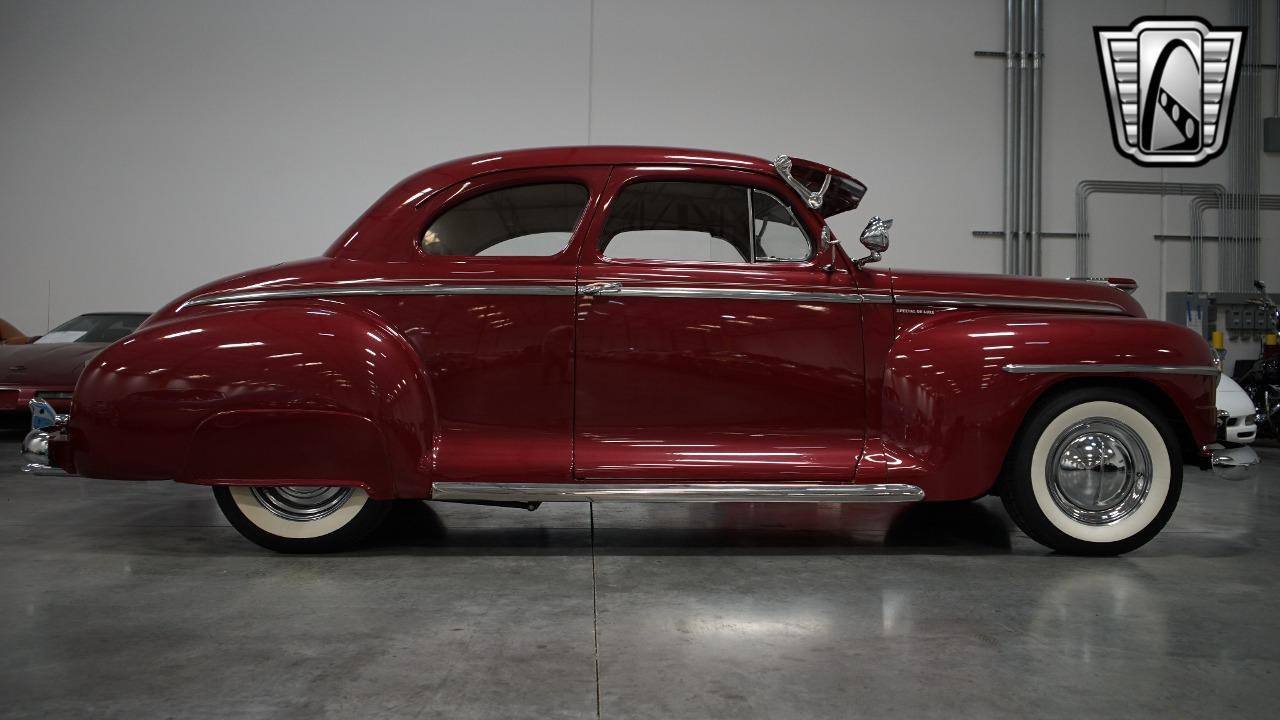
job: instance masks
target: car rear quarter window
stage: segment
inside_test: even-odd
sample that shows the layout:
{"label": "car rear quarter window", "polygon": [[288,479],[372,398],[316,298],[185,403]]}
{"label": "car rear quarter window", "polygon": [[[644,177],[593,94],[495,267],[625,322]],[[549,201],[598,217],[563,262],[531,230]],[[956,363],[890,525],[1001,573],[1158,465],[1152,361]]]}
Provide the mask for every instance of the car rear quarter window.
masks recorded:
{"label": "car rear quarter window", "polygon": [[589,199],[588,188],[578,183],[544,183],[505,188],[476,196],[446,210],[435,219],[424,232],[419,242],[422,251],[429,256],[552,256],[565,249]]}

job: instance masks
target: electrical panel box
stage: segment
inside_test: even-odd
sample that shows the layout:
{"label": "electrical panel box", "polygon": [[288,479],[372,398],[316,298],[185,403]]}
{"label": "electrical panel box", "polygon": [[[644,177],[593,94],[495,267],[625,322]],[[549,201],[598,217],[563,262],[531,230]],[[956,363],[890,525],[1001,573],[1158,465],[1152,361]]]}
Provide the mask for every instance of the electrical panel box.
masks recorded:
{"label": "electrical panel box", "polygon": [[1280,153],[1280,117],[1268,117],[1264,119],[1263,132],[1263,145],[1265,153]]}
{"label": "electrical panel box", "polygon": [[1198,295],[1186,292],[1167,292],[1166,297],[1166,310],[1165,317],[1168,322],[1185,326],[1209,339],[1215,323],[1216,311],[1213,300],[1210,296],[1203,294]]}
{"label": "electrical panel box", "polygon": [[[1168,292],[1166,296],[1166,312],[1165,317],[1168,322],[1187,326],[1210,341],[1214,330],[1222,330],[1230,341],[1259,341],[1268,334],[1275,332],[1274,320],[1265,309],[1256,303],[1257,294],[1245,293],[1205,293],[1198,295],[1185,292]],[[1270,294],[1273,300],[1280,303],[1280,294]]]}

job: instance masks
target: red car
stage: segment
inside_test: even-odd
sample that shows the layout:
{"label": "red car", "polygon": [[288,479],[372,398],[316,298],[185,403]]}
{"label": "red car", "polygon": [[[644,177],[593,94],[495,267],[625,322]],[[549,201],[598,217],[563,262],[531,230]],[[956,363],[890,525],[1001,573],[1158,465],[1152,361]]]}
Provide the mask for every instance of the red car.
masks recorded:
{"label": "red car", "polygon": [[0,345],[0,421],[26,421],[30,400],[43,399],[59,412],[65,412],[69,405],[77,378],[90,359],[108,345],[127,336],[148,317],[148,313],[91,313],[81,315],[26,343]]}
{"label": "red car", "polygon": [[862,237],[866,256],[849,256],[826,225],[826,218],[857,207],[867,188],[843,172],[811,162],[672,148],[584,147],[523,150],[466,158],[421,171],[391,189],[317,258],[261,269],[215,282],[182,296],[91,362],[76,389],[72,412],[42,432],[54,467],[92,477],[209,484],[229,521],[250,540],[279,551],[323,551],[349,546],[376,526],[396,498],[533,506],[546,501],[916,502],[969,500],[995,492],[1029,536],[1059,551],[1089,554],[1125,553],[1152,539],[1175,510],[1185,464],[1240,463],[1231,452],[1214,453],[1216,363],[1207,342],[1187,328],[1147,319],[1136,301],[1109,283],[889,270],[874,264],[886,248],[889,223],[873,217]]}

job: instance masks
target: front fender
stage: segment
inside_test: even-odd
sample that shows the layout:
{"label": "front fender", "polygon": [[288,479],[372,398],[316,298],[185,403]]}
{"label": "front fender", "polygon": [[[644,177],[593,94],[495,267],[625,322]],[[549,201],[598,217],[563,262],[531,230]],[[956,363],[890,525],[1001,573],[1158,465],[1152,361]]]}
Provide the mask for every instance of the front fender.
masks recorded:
{"label": "front fender", "polygon": [[308,480],[361,485],[374,497],[426,496],[428,476],[418,465],[428,454],[434,427],[428,385],[416,355],[402,337],[373,314],[323,299],[194,308],[150,325],[99,354],[82,375],[76,389],[69,428],[74,467],[84,476],[122,479],[175,479],[188,482],[284,484]]}
{"label": "front fender", "polygon": [[1159,407],[1173,409],[1175,425],[1193,446],[1191,453],[1214,439],[1214,376],[1146,373],[1121,373],[1105,376],[1072,371],[1021,374],[1004,370],[1010,364],[1043,365],[1131,364],[1212,366],[1213,357],[1205,341],[1187,328],[1143,318],[1054,314],[1021,314],[939,310],[931,314],[899,314],[897,332],[886,355],[881,414],[882,446],[877,454],[881,473],[893,482],[909,482],[921,486],[931,500],[968,499],[991,491],[1008,451],[1033,404],[1064,382],[1127,384],[1155,398]]}

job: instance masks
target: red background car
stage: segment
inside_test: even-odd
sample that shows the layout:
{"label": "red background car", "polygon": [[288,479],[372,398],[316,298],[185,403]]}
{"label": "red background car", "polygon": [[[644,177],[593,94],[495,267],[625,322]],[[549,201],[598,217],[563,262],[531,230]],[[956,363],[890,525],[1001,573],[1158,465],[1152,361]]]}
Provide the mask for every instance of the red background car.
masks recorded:
{"label": "red background car", "polygon": [[105,347],[131,333],[148,317],[148,313],[84,313],[26,344],[0,346],[0,422],[7,424],[26,424],[29,401],[37,398],[45,400],[59,412],[67,412],[75,384],[87,362]]}

